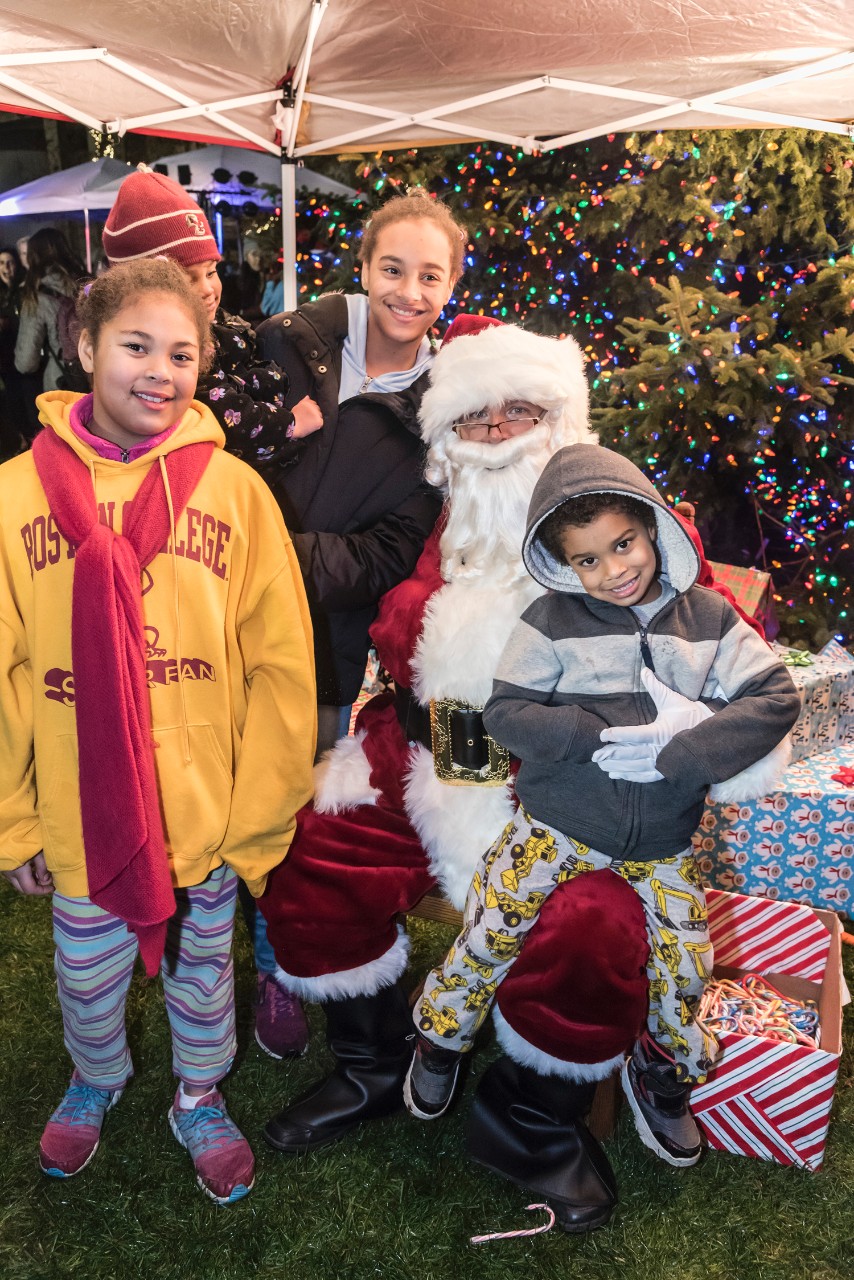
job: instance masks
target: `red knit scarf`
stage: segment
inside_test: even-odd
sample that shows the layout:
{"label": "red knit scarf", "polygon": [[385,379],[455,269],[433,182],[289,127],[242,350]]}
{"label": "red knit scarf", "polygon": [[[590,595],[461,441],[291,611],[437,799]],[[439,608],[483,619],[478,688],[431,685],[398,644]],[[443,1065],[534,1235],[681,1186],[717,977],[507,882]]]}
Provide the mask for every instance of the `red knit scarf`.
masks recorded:
{"label": "red knit scarf", "polygon": [[[167,497],[158,462],[152,465],[124,516],[122,536],[99,522],[96,498],[87,465],[49,427],[37,435],[32,446],[35,466],[60,533],[75,549],[71,627],[82,827],[90,900],[124,921],[137,935],[146,973],[156,974],[164,951],[167,922],[175,909],[161,816],[153,753],[141,596],[141,571],[166,544],[171,530]],[[199,443],[179,448],[165,459],[176,522],[210,461],[214,443]]]}

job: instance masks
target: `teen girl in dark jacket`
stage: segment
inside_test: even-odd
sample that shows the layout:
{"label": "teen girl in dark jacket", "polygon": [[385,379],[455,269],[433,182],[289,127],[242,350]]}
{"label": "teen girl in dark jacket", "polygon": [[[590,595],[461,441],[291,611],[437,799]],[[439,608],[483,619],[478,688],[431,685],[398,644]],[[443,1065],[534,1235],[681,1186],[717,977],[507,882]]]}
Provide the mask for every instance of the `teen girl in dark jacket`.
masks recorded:
{"label": "teen girl in dark jacket", "polygon": [[421,194],[394,198],[373,216],[366,228],[362,250],[362,281],[368,296],[330,295],[262,323],[257,333],[262,356],[282,366],[289,378],[288,404],[308,394],[321,410],[324,428],[307,441],[297,466],[284,471],[273,485],[292,535],[305,580],[315,633],[321,745],[330,745],[345,730],[350,707],[361,686],[369,645],[368,630],[382,595],[410,574],[439,513],[442,496],[423,482],[423,449],[417,425],[418,406],[429,379],[431,347],[427,338],[461,271],[464,234],[444,206]]}

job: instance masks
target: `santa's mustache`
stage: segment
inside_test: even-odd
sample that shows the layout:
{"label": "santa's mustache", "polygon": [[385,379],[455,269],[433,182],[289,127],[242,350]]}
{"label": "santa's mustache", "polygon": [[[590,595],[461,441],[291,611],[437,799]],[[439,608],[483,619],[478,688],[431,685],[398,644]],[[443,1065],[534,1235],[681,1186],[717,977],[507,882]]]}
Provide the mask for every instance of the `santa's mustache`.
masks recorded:
{"label": "santa's mustache", "polygon": [[550,430],[549,424],[542,423],[518,436],[512,436],[496,442],[464,440],[452,433],[445,445],[446,456],[454,468],[472,468],[489,471],[500,471],[512,466],[522,458],[537,454],[548,445]]}
{"label": "santa's mustache", "polygon": [[444,577],[475,576],[485,572],[495,575],[502,564],[510,578],[525,575],[521,551],[530,499],[537,481],[551,453],[548,427],[544,426],[498,444],[490,444],[461,441],[449,445],[447,452],[451,464],[448,484],[447,523],[440,542]]}

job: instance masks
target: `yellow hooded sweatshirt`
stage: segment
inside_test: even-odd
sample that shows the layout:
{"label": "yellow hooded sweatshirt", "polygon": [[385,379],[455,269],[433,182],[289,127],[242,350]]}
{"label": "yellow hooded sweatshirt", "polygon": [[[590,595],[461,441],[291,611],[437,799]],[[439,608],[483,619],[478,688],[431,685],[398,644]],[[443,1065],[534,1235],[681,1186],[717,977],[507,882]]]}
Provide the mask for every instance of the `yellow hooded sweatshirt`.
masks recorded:
{"label": "yellow hooded sweatshirt", "polygon": [[[264,890],[267,872],[284,858],[295,830],[295,812],[311,798],[316,709],[311,628],[300,570],[278,507],[264,482],[241,461],[223,452],[224,435],[209,409],[195,400],[168,439],[128,464],[101,458],[73,433],[68,417],[77,395],[59,390],[39,397],[40,418],[91,468],[101,520],[121,533],[123,511],[158,458],[193,442],[214,441],[217,447],[169,542],[142,573],[142,595],[155,762],[173,885],[196,885],[223,862],[234,868],[257,897]],[[0,870],[15,870],[43,849],[57,891],[74,898],[88,894],[80,810],[71,643],[73,551],[56,527],[29,452],[0,466]]]}

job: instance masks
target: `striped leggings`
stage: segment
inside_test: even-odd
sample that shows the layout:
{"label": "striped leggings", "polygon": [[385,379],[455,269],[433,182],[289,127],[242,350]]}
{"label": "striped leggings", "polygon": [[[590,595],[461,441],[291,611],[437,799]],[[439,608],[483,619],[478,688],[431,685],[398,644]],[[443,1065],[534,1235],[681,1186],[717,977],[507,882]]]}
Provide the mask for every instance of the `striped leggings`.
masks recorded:
{"label": "striped leggings", "polygon": [[[169,924],[161,973],[173,1047],[173,1071],[187,1086],[214,1086],[227,1074],[236,1049],[232,949],[237,876],[223,865],[199,885],[175,891],[177,909]],[[137,939],[124,922],[85,898],[70,898],[55,892],[53,900],[55,968],[66,1046],[80,1076],[87,1084],[110,1090],[122,1087],[134,1072],[125,1030],[125,1004],[138,950]]]}

